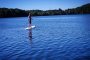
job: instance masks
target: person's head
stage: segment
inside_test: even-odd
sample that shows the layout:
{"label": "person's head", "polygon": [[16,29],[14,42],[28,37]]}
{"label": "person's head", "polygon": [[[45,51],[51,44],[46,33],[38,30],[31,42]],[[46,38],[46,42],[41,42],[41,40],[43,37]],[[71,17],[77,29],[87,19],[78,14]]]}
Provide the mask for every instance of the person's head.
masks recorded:
{"label": "person's head", "polygon": [[29,17],[31,14],[32,13],[29,13]]}

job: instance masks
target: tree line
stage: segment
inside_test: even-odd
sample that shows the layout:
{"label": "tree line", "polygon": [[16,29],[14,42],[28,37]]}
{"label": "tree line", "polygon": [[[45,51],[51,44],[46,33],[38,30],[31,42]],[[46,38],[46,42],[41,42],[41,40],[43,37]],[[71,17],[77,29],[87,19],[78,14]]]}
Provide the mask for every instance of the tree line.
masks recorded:
{"label": "tree line", "polygon": [[59,8],[60,9],[50,10],[45,10],[47,11],[39,10],[23,10],[16,8],[15,9],[9,8],[0,8],[0,18],[9,17],[21,17],[28,16],[29,12],[30,14],[31,12],[32,16],[41,16],[54,15],[64,15],[77,14],[90,14],[90,3],[83,5],[79,7],[70,9],[63,10]]}

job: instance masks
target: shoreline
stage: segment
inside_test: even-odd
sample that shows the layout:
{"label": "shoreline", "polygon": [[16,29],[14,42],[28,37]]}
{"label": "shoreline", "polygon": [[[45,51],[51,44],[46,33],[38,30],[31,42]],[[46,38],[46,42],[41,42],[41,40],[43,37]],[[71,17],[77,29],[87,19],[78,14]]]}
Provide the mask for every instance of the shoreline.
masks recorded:
{"label": "shoreline", "polygon": [[45,11],[41,10],[24,10],[20,9],[6,8],[0,8],[0,18],[4,18],[17,17],[24,17],[28,16],[28,15],[30,12],[32,16],[47,16],[60,15],[75,15],[86,14],[90,14],[90,8],[89,10],[90,6],[90,3],[86,4],[75,8],[70,8],[69,10],[69,8],[65,10],[63,10],[59,8],[60,9],[48,10]]}
{"label": "shoreline", "polygon": [[[69,15],[90,15],[90,13],[86,14],[64,14],[62,15],[61,16]],[[18,16],[16,17],[0,17],[1,18],[13,18],[24,17],[29,17],[27,16]],[[41,15],[40,16],[45,16],[60,16],[61,15],[56,15]],[[38,17],[39,15],[38,15],[36,16],[31,16],[34,17]]]}

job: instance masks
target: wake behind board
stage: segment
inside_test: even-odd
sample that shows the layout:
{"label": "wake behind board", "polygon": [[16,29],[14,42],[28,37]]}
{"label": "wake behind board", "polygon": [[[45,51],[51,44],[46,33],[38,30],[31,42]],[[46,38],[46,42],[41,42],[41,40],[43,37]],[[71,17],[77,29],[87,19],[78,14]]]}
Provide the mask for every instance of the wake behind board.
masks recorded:
{"label": "wake behind board", "polygon": [[35,26],[31,26],[24,29],[28,30],[34,28],[35,28]]}

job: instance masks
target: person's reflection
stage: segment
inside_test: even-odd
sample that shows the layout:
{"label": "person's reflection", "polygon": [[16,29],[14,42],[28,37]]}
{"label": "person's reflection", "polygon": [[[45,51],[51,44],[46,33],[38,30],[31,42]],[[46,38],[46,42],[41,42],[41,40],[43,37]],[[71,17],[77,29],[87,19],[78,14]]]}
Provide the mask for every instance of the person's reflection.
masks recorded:
{"label": "person's reflection", "polygon": [[29,36],[30,43],[32,43],[32,29],[29,29],[29,33],[28,38]]}

